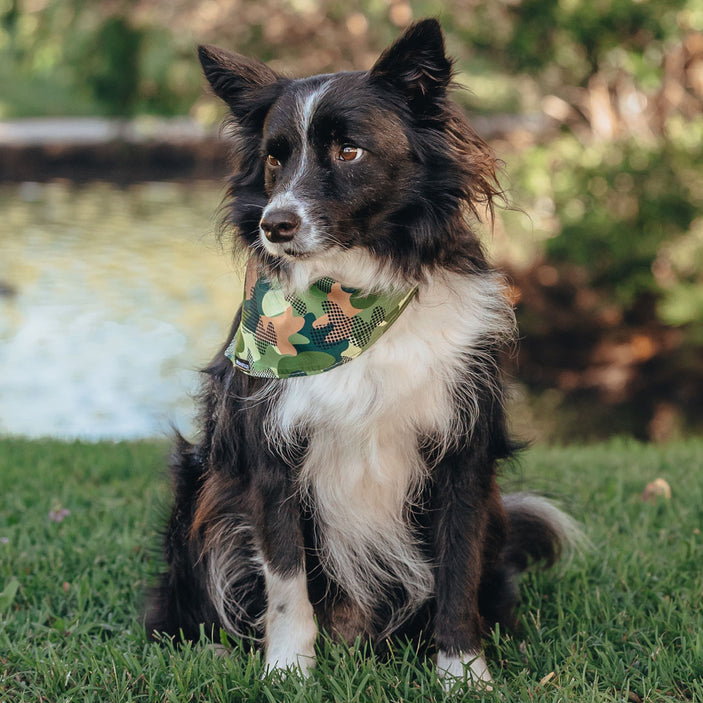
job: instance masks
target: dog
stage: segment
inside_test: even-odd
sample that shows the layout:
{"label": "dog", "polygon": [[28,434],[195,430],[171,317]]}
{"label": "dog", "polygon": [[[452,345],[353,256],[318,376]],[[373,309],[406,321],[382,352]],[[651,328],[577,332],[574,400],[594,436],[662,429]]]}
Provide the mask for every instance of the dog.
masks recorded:
{"label": "dog", "polygon": [[474,227],[502,194],[496,175],[499,162],[449,97],[453,71],[439,23],[432,18],[411,25],[369,70],[288,79],[259,61],[207,46],[199,47],[200,62],[213,91],[229,106],[234,155],[225,214],[239,249],[247,254],[245,296],[225,343],[204,372],[198,442],[178,438],[171,469],[175,498],[162,543],[166,567],[151,595],[146,618],[147,631],[195,639],[204,631],[217,640],[220,629],[263,647],[267,668],[311,670],[319,630],[348,643],[361,639],[381,648],[398,637],[412,639],[445,677],[463,677],[470,685],[490,687],[491,677],[482,650],[482,638],[497,622],[503,628],[513,625],[518,574],[533,562],[553,563],[572,540],[574,521],[544,498],[524,493],[501,496],[496,480],[498,464],[518,450],[506,427],[500,357],[516,336],[514,315],[502,276],[488,265]]}

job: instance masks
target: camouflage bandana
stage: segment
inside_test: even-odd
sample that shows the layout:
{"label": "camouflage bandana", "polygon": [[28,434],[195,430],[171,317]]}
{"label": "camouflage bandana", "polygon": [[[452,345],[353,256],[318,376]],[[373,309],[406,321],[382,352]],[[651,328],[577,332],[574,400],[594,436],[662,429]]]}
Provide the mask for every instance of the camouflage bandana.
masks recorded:
{"label": "camouflage bandana", "polygon": [[321,373],[351,361],[367,349],[387,331],[414,296],[416,288],[396,294],[375,294],[363,295],[356,289],[344,286],[328,278],[319,279],[304,293],[286,296],[278,283],[270,280],[260,271],[255,261],[251,258],[247,267],[240,325],[233,341],[225,353],[242,372],[255,377],[284,379]]}

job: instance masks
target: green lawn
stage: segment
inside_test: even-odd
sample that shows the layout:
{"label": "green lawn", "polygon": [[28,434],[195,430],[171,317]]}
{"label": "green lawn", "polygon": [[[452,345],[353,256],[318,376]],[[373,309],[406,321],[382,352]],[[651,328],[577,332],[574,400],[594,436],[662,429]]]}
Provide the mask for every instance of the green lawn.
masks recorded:
{"label": "green lawn", "polygon": [[[262,676],[262,663],[236,644],[231,657],[219,658],[202,645],[179,649],[147,643],[138,617],[142,589],[155,568],[155,533],[168,498],[167,484],[161,472],[168,447],[160,442],[83,444],[10,439],[0,445],[0,702],[129,701],[433,701],[445,698],[430,669],[416,661],[410,648],[399,647],[394,662],[380,662],[370,654],[323,643],[318,668],[309,682]],[[487,642],[488,663],[496,680],[496,692],[482,698],[499,701],[703,701],[703,461],[703,439],[656,447],[620,441],[588,447],[530,449],[517,467],[505,470],[506,487],[529,487],[557,497],[583,524],[594,547],[562,570],[528,574],[523,583],[519,633]],[[648,480],[663,476],[672,487],[673,499],[643,502],[640,495]],[[455,700],[479,700],[482,696],[455,692]]]}

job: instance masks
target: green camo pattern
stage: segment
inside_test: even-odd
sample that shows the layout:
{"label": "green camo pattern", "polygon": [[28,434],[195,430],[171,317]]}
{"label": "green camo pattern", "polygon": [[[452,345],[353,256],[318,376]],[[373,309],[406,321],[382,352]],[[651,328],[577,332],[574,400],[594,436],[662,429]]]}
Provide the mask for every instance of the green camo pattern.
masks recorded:
{"label": "green camo pattern", "polygon": [[250,260],[247,270],[240,325],[233,341],[225,353],[242,372],[255,377],[284,379],[321,373],[351,361],[367,349],[386,332],[415,295],[416,288],[396,294],[362,294],[359,290],[345,286],[328,278],[319,279],[304,293],[286,296],[278,283],[267,278],[259,268],[254,260]]}

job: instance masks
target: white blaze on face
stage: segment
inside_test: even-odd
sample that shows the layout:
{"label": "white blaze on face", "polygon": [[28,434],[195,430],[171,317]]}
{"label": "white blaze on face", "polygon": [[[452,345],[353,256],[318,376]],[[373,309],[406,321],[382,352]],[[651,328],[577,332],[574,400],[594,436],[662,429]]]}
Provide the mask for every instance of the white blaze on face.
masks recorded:
{"label": "white blaze on face", "polygon": [[300,185],[311,163],[312,150],[308,141],[308,133],[316,108],[334,80],[330,79],[310,91],[299,96],[295,112],[296,125],[301,146],[295,171],[282,190],[274,195],[262,213],[262,220],[275,211],[283,210],[295,213],[301,220],[300,229],[293,242],[284,244],[269,242],[264,233],[260,228],[260,240],[264,249],[274,256],[284,256],[288,253],[311,253],[324,241],[324,237],[311,220],[309,208],[300,192]]}

